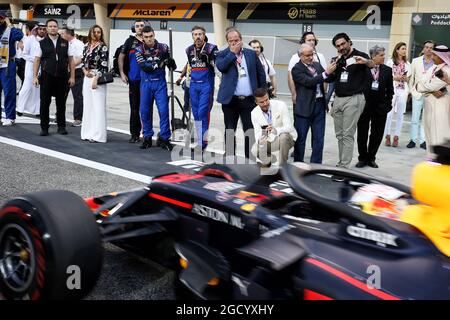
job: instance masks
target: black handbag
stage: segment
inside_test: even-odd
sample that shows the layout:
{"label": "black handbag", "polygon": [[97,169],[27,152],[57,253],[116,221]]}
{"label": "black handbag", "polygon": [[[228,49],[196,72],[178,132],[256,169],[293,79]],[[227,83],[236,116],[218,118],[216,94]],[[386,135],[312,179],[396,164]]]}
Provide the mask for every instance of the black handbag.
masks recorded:
{"label": "black handbag", "polygon": [[105,72],[101,74],[103,75],[99,77],[97,81],[97,84],[100,85],[104,84],[111,83],[114,81],[113,73],[111,72]]}

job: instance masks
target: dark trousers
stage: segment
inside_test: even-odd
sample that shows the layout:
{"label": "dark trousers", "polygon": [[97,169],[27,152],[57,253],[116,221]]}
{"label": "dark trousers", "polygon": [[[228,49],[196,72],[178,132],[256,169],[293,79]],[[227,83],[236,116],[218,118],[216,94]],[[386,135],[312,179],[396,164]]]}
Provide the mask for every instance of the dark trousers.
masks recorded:
{"label": "dark trousers", "polygon": [[71,90],[74,102],[73,115],[74,120],[82,120],[83,112],[83,94],[82,92],[83,90],[84,74],[81,68],[79,68],[75,70],[75,83],[73,87],[69,88],[69,90]]}
{"label": "dark trousers", "polygon": [[294,149],[294,162],[304,162],[305,145],[309,129],[311,127],[312,137],[312,152],[310,160],[311,163],[322,163],[323,149],[324,145],[325,123],[326,107],[324,98],[316,100],[313,112],[310,117],[303,117],[296,115],[295,126],[298,135]]}
{"label": "dark trousers", "polygon": [[140,87],[141,81],[139,80],[137,81],[129,81],[129,92],[130,114],[130,135],[139,137],[142,129],[140,114]]}
{"label": "dark trousers", "polygon": [[235,131],[236,131],[239,118],[241,119],[242,124],[245,136],[245,157],[250,158],[250,148],[254,143],[254,135],[253,130],[247,131],[253,128],[251,117],[251,112],[255,106],[254,97],[250,96],[242,100],[234,96],[228,105],[222,105],[222,109],[224,114],[225,134],[225,155],[235,155]]}
{"label": "dark trousers", "polygon": [[65,113],[66,109],[66,104],[68,81],[68,77],[56,77],[45,72],[42,72],[40,82],[40,124],[42,130],[48,130],[49,126],[49,109],[51,102],[52,95],[55,96],[56,104],[56,109],[57,123],[58,127],[65,127],[66,125]]}
{"label": "dark trousers", "polygon": [[24,81],[25,67],[26,62],[25,59],[21,58],[20,59],[16,59],[17,73],[17,75],[21,81],[21,86],[22,86]]}
{"label": "dark trousers", "polygon": [[[366,103],[364,110],[359,119],[357,127],[357,138],[359,157],[358,156],[359,161],[374,161],[376,158],[376,154],[381,143],[383,139],[384,132],[387,115],[385,114],[378,114],[375,106]],[[369,125],[370,127],[370,138],[369,135]]]}

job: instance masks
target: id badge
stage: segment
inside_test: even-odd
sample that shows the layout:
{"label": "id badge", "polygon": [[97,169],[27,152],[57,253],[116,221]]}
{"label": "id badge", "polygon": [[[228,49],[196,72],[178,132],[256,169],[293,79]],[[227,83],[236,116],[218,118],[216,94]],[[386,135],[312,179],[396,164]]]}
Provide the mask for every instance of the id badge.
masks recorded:
{"label": "id badge", "polygon": [[239,78],[242,78],[247,76],[246,73],[245,69],[243,67],[239,67],[238,74],[239,74]]}
{"label": "id badge", "polygon": [[377,81],[373,81],[372,84],[371,89],[375,91],[378,91],[379,89],[379,82]]}
{"label": "id badge", "polygon": [[345,83],[349,82],[348,81],[348,72],[345,72],[341,73],[341,75],[340,82]]}

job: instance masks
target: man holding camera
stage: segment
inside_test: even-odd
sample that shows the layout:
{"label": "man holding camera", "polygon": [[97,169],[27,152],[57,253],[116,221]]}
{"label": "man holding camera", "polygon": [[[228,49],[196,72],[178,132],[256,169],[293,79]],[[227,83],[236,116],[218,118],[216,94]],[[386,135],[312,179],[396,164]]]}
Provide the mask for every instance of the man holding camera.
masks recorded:
{"label": "man holding camera", "polygon": [[198,26],[194,26],[191,31],[192,36],[194,43],[186,49],[186,52],[190,69],[190,86],[189,91],[193,114],[197,131],[199,143],[204,150],[207,146],[208,142],[207,137],[207,132],[209,125],[209,121],[210,111],[213,104],[214,82],[215,73],[214,68],[214,63],[218,50],[217,46],[206,41],[206,31],[204,27]]}
{"label": "man holding camera", "polygon": [[[15,123],[16,113],[16,62],[15,64],[16,47],[15,43],[23,38],[23,33],[18,29],[13,27],[11,22],[5,14],[0,13],[0,33],[1,37],[0,46],[0,86],[3,90],[5,99],[4,105],[6,118],[3,123],[3,125],[12,125]],[[0,95],[1,97],[1,90]]]}
{"label": "man holding camera", "polygon": [[294,145],[292,134],[293,129],[287,106],[284,102],[277,100],[269,100],[269,95],[266,88],[257,88],[254,92],[255,101],[257,105],[251,113],[251,117],[254,128],[255,138],[256,142],[252,148],[252,152],[264,167],[268,167],[276,161],[275,157],[271,154],[275,151],[279,151],[279,165],[281,166],[287,162],[289,155],[289,151]]}
{"label": "man holding camera", "polygon": [[367,54],[357,50],[352,47],[352,42],[347,34],[343,33],[339,33],[333,38],[332,42],[339,54],[336,60],[336,70],[328,79],[335,82],[335,97],[331,114],[334,119],[335,131],[336,137],[338,141],[339,155],[338,167],[348,168],[352,160],[354,145],[354,136],[357,128],[357,124],[365,105],[365,98],[363,93],[367,84],[369,68],[373,68],[374,64]]}
{"label": "man holding camera", "polygon": [[169,112],[167,88],[167,83],[165,77],[165,67],[174,70],[176,69],[175,61],[170,56],[170,49],[166,44],[158,42],[155,38],[154,30],[149,26],[145,26],[142,31],[144,43],[136,48],[136,61],[141,69],[140,102],[140,111],[143,127],[144,140],[141,149],[151,148],[152,144],[152,137],[154,133],[152,121],[153,117],[153,102],[156,101],[160,122],[160,131],[158,135],[157,145],[169,151],[173,148],[169,140],[171,135],[169,121]]}

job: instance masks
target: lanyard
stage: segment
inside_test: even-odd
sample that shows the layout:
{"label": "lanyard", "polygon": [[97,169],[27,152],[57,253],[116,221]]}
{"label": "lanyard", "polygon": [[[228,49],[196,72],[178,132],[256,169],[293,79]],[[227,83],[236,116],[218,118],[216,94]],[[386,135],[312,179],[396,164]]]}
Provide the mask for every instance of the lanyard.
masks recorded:
{"label": "lanyard", "polygon": [[[372,72],[373,77],[375,81],[378,81],[379,77],[379,73],[380,73],[379,67],[375,67],[375,68],[371,70]],[[374,72],[374,69],[376,69],[376,72]]]}
{"label": "lanyard", "polygon": [[237,60],[236,61],[239,67],[241,67],[241,65],[243,58],[243,51],[242,49],[237,57]]}

